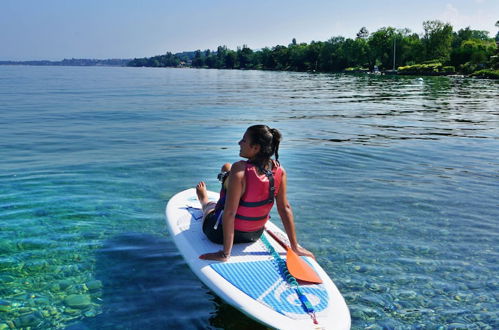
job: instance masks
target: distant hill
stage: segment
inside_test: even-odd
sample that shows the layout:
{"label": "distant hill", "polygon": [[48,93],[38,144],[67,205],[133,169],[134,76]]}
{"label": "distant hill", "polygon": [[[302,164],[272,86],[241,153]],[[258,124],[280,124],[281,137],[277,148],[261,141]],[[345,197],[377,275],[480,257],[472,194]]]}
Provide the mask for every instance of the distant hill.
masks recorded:
{"label": "distant hill", "polygon": [[148,58],[124,59],[74,59],[76,58],[69,59],[65,59],[61,61],[40,60],[24,61],[0,61],[0,65],[21,65],[44,66],[165,66],[162,64],[157,64],[157,59],[161,63],[167,61],[168,63],[166,66],[178,66],[185,64],[190,64],[195,56],[196,51],[185,51],[174,54],[168,53],[165,55],[159,55],[154,57]]}
{"label": "distant hill", "polygon": [[196,52],[194,51],[185,51],[183,52],[174,54],[182,60],[187,62],[188,61],[192,61],[192,59],[194,59]]}
{"label": "distant hill", "polygon": [[46,66],[126,66],[132,60],[128,59],[107,59],[103,60],[99,59],[76,59],[65,59],[61,61],[36,60],[32,61],[0,61],[0,65],[23,65]]}
{"label": "distant hill", "polygon": [[163,55],[159,55],[151,57],[136,58],[128,62],[127,66],[136,67],[180,67],[191,66],[192,62],[195,57],[196,53],[195,51],[184,51],[184,52],[172,54],[174,53],[169,52]]}

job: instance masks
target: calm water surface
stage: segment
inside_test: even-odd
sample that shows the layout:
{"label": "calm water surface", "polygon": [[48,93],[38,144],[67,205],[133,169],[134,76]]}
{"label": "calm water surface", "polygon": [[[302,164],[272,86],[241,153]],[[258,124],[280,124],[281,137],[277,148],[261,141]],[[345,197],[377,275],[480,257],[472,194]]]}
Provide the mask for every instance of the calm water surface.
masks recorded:
{"label": "calm water surface", "polygon": [[294,207],[300,242],[312,251],[342,292],[351,311],[353,328],[387,329],[424,328],[459,329],[499,329],[499,225],[499,84],[493,81],[440,77],[429,78],[356,76],[275,72],[174,69],[37,67],[4,67],[0,67],[0,329],[12,328],[123,329],[207,328],[256,329],[260,326],[221,301],[195,278],[177,251],[165,227],[164,208],[168,199],[176,192],[193,186],[203,178],[212,189],[217,189],[216,173],[223,162],[238,160],[238,141],[247,126],[263,122],[280,129],[284,136],[280,158],[288,173],[289,197]]}

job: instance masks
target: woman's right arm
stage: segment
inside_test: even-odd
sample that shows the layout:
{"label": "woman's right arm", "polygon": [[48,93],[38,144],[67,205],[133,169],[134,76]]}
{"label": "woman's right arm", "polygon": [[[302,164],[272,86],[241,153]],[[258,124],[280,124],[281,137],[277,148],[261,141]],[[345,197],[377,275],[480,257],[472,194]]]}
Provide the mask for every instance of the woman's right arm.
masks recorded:
{"label": "woman's right arm", "polygon": [[241,162],[234,163],[231,169],[228,180],[228,186],[223,216],[222,217],[224,242],[223,243],[223,250],[226,255],[230,255],[232,249],[234,237],[234,226],[235,218],[241,197],[244,191],[245,162]]}
{"label": "woman's right arm", "polygon": [[200,256],[201,259],[207,260],[226,261],[230,256],[233,244],[234,234],[234,227],[235,217],[240,199],[244,191],[244,184],[245,162],[239,161],[241,162],[234,163],[231,169],[228,180],[229,180],[222,220],[223,226],[223,249],[220,251],[211,253],[207,253]]}

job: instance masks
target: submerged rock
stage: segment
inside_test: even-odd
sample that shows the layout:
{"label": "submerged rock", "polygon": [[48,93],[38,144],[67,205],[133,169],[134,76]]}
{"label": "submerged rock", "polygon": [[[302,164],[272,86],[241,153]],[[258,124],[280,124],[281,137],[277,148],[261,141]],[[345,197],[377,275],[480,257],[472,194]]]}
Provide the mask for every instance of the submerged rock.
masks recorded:
{"label": "submerged rock", "polygon": [[20,316],[20,317],[13,321],[17,328],[33,327],[38,327],[43,320],[42,316],[41,314],[37,312],[33,312],[33,313],[28,314]]}
{"label": "submerged rock", "polygon": [[[19,261],[11,258],[0,258],[0,273],[3,273],[9,270],[15,270],[19,268]],[[1,251],[1,247],[0,249]]]}
{"label": "submerged rock", "polygon": [[418,295],[415,291],[411,290],[402,290],[398,292],[397,298],[403,300],[410,300],[414,299],[419,296]]}
{"label": "submerged rock", "polygon": [[61,290],[60,285],[57,283],[52,283],[54,284],[50,285],[50,289],[49,287],[50,291],[51,291],[55,293],[60,292]]}
{"label": "submerged rock", "polygon": [[37,217],[41,217],[48,216],[49,214],[49,212],[47,210],[43,209],[37,209],[32,213]]}
{"label": "submerged rock", "polygon": [[447,325],[445,329],[448,330],[465,330],[470,328],[467,325],[459,323],[452,323],[448,325]]}
{"label": "submerged rock", "polygon": [[17,246],[19,250],[23,251],[28,250],[33,250],[44,249],[50,247],[50,245],[48,241],[42,239],[32,238],[26,238],[28,239],[24,239],[17,242]]}
{"label": "submerged rock", "polygon": [[12,276],[8,275],[0,275],[0,283],[5,284],[9,284],[15,282],[16,278]]}
{"label": "submerged rock", "polygon": [[85,317],[95,317],[97,315],[96,311],[92,310],[88,311],[84,313]]}
{"label": "submerged rock", "polygon": [[80,310],[79,309],[71,308],[66,308],[64,311],[65,314],[74,315],[78,315],[80,314]]}
{"label": "submerged rock", "polygon": [[82,237],[88,240],[91,239],[98,239],[100,237],[100,233],[99,232],[95,232],[91,231],[93,232],[85,232],[81,234]]}
{"label": "submerged rock", "polygon": [[67,306],[74,308],[83,309],[91,305],[91,297],[88,295],[80,295],[74,294],[66,297],[64,301]]}
{"label": "submerged rock", "polygon": [[354,270],[361,273],[364,273],[368,271],[368,267],[364,265],[356,265],[355,267],[354,265]]}
{"label": "submerged rock", "polygon": [[377,324],[380,328],[384,330],[387,329],[395,329],[402,328],[402,324],[398,323],[396,320],[392,319],[385,319],[378,321]]}
{"label": "submerged rock", "polygon": [[10,312],[12,310],[12,306],[11,303],[5,300],[0,299],[0,312]]}
{"label": "submerged rock", "polygon": [[1,243],[0,241],[0,253],[4,253],[7,254],[12,252],[16,250],[15,246],[13,246],[10,242],[6,241],[2,241]]}
{"label": "submerged rock", "polygon": [[50,305],[50,302],[48,298],[43,297],[39,297],[34,299],[35,305],[40,306],[45,306]]}
{"label": "submerged rock", "polygon": [[73,283],[72,281],[68,280],[62,280],[57,283],[60,288],[60,289],[64,290],[71,286]]}
{"label": "submerged rock", "polygon": [[85,284],[86,287],[90,292],[100,290],[103,286],[102,282],[99,280],[93,280],[86,283]]}
{"label": "submerged rock", "polygon": [[23,267],[23,270],[25,270],[29,272],[36,272],[44,270],[48,266],[48,262],[44,260],[36,260],[32,261],[30,260],[25,263]]}
{"label": "submerged rock", "polygon": [[375,292],[384,292],[389,291],[385,287],[379,284],[375,283],[367,283],[367,288],[372,291]]}

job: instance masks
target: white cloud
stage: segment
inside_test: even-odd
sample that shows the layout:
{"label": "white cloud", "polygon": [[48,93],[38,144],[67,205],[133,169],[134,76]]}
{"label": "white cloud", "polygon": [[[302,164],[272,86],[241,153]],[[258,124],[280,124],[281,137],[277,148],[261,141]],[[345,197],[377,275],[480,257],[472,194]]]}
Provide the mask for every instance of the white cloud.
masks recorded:
{"label": "white cloud", "polygon": [[[495,28],[494,26],[497,19],[495,13],[488,11],[488,12],[478,8],[471,12],[466,12],[466,14],[460,13],[462,12],[451,3],[447,3],[444,10],[438,19],[450,23],[454,28],[456,30],[470,26],[472,29],[479,30],[484,30],[489,31],[491,35],[495,35]],[[473,0],[478,3],[483,3],[485,0]]]}
{"label": "white cloud", "polygon": [[453,5],[448,3],[446,6],[444,11],[442,15],[442,20],[449,23],[453,24],[453,25],[461,20],[462,20],[461,16],[457,8],[456,9]]}

